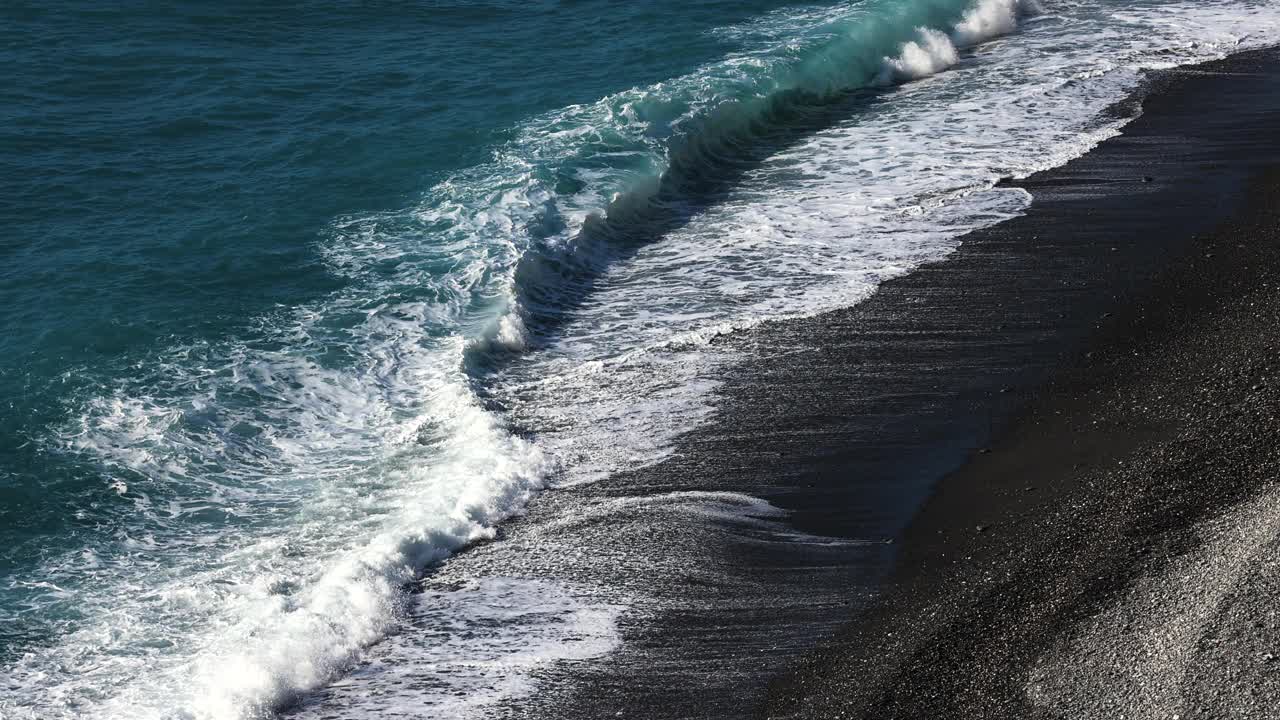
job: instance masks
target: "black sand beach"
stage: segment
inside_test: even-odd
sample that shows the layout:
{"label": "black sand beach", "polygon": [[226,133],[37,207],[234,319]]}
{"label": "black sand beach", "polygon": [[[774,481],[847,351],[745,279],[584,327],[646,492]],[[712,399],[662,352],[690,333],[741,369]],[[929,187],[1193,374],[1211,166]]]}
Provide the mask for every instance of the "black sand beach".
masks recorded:
{"label": "black sand beach", "polygon": [[1268,494],[1280,470],[1277,448],[1280,219],[1280,52],[1262,51],[1153,75],[1143,96],[1115,111],[1142,115],[1085,157],[1017,183],[1035,196],[1027,215],[969,236],[953,256],[889,283],[862,305],[818,317],[769,325],[723,341],[747,357],[720,390],[715,421],[686,435],[672,459],[598,484],[549,490],[494,543],[464,552],[426,582],[441,591],[491,576],[533,578],[597,590],[596,600],[624,602],[621,649],[600,660],[562,663],[538,676],[538,691],[503,708],[507,717],[588,718],[1274,717],[1280,702],[1280,622],[1274,560],[1280,504]]}
{"label": "black sand beach", "polygon": [[[943,481],[910,527],[890,590],[868,615],[842,632],[837,641],[773,683],[765,714],[770,717],[935,717],[1204,718],[1280,716],[1280,616],[1278,612],[1280,519],[1276,482],[1280,477],[1280,391],[1276,377],[1280,332],[1280,181],[1275,130],[1280,128],[1280,76],[1273,51],[1160,75],[1141,121],[1078,165],[1091,166],[1182,123],[1182,141],[1170,160],[1207,174],[1232,166],[1246,179],[1237,197],[1226,198],[1212,228],[1192,234],[1193,245],[1135,297],[1101,318],[1084,355],[1058,369],[997,441]],[[1179,240],[1165,213],[1185,210],[1188,199],[1159,192],[1142,210],[1148,224]],[[1028,218],[1051,211],[1061,172],[1032,180],[1039,203]],[[1191,135],[1188,119],[1199,114],[1202,136]]]}
{"label": "black sand beach", "polygon": [[[624,646],[610,658],[547,676],[535,701],[510,708],[512,716],[627,717],[1270,717],[1275,712],[1280,648],[1266,548],[1275,544],[1275,513],[1241,503],[1263,502],[1277,473],[1275,351],[1279,328],[1279,205],[1280,53],[1265,51],[1154,75],[1144,97],[1115,111],[1143,113],[1118,136],[1082,158],[1019,183],[1036,198],[1026,216],[969,236],[954,256],[887,285],[863,305],[808,320],[770,325],[736,340],[753,355],[724,389],[716,423],[687,437],[678,456],[655,468],[590,488],[552,492],[507,537],[533,545],[567,532],[602,552],[569,572],[549,561],[552,575],[635,590],[638,575],[652,604],[624,620]],[[690,491],[733,491],[766,500],[789,513],[771,528],[676,510]],[[630,500],[553,534],[545,530],[575,502],[602,508]],[[511,572],[493,554],[487,572]]]}

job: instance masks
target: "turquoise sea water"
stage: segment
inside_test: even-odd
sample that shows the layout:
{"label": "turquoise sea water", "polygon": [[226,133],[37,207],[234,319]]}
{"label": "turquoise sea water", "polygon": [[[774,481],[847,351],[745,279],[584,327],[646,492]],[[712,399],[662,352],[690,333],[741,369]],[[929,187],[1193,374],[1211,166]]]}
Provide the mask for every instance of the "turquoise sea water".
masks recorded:
{"label": "turquoise sea water", "polygon": [[7,3],[0,7],[0,224],[0,717],[259,717],[335,679],[397,627],[405,582],[492,529],[547,485],[599,481],[616,470],[659,460],[677,432],[707,419],[722,359],[706,341],[761,321],[855,303],[883,280],[951,251],[960,232],[1018,213],[1026,195],[993,187],[997,179],[1062,162],[1115,130],[1098,113],[1135,86],[1142,68],[1189,62],[1278,38],[1274,3],[1074,0],[863,0],[859,2],[546,0],[541,2],[309,3]]}
{"label": "turquoise sea water", "polygon": [[[453,171],[484,162],[524,118],[683,73],[734,48],[734,41],[705,32],[787,3],[714,2],[665,6],[597,2],[466,2],[337,8],[326,2],[268,9],[257,3],[83,4],[5,4],[3,60],[8,69],[0,127],[0,216],[5,226],[0,302],[7,308],[0,334],[0,514],[0,575],[8,575],[41,557],[126,531],[130,501],[101,495],[112,475],[92,459],[68,456],[42,441],[81,410],[87,397],[137,374],[163,347],[211,344],[259,333],[258,319],[278,309],[322,300],[348,282],[325,264],[319,247],[337,217],[402,208]],[[0,657],[11,659],[27,641],[40,641],[62,617],[26,614],[0,628]],[[11,587],[5,609],[20,608],[21,589]],[[209,517],[208,522],[235,524],[233,517]]]}
{"label": "turquoise sea water", "polygon": [[611,3],[497,2],[333,9],[328,3],[266,10],[259,3],[187,4],[6,4],[4,114],[0,136],[0,209],[6,229],[0,298],[7,310],[0,339],[0,388],[4,401],[3,494],[5,570],[31,551],[22,543],[85,530],[74,518],[100,484],[99,469],[42,452],[38,436],[68,417],[87,392],[134,373],[160,345],[206,342],[249,333],[255,318],[279,306],[312,302],[344,284],[319,257],[318,244],[336,217],[401,208],[449,173],[484,161],[523,118],[685,72],[732,49],[734,42],[705,32],[786,3],[710,2],[664,8]]}

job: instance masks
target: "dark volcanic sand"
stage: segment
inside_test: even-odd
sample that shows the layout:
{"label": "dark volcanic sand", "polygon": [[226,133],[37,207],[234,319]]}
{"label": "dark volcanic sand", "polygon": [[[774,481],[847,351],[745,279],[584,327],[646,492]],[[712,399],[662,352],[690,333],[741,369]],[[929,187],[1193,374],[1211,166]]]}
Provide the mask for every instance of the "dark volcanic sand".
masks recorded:
{"label": "dark volcanic sand", "polygon": [[[1036,198],[1027,215],[969,236],[951,257],[887,284],[857,307],[805,320],[769,324],[724,342],[747,359],[731,371],[718,396],[715,421],[686,435],[669,461],[596,484],[547,491],[493,543],[476,547],[446,564],[426,585],[444,591],[488,577],[545,578],[624,605],[621,648],[603,659],[560,663],[538,674],[539,690],[502,708],[505,716],[525,718],[1028,717],[1059,707],[1064,717],[1119,717],[1097,703],[1150,709],[1163,718],[1180,711],[1172,698],[1146,699],[1124,680],[1125,667],[1141,669],[1141,691],[1174,687],[1189,705],[1216,702],[1214,692],[1247,686],[1274,693],[1275,664],[1249,664],[1276,633],[1276,618],[1204,588],[1271,582],[1250,572],[1267,533],[1239,533],[1231,522],[1205,528],[1203,552],[1192,523],[1264,491],[1277,469],[1273,338],[1280,342],[1272,268],[1280,268],[1274,168],[1280,164],[1280,54],[1268,50],[1155,76],[1143,115],[1092,153],[1022,183]],[[1134,578],[1168,569],[1194,579],[1131,590]],[[1192,607],[1196,601],[1210,610],[1165,618],[1152,608]],[[1141,638],[1160,638],[1157,660],[1133,661],[1149,644]],[[358,672],[348,684],[321,693],[368,692]],[[1113,603],[1128,609],[1093,623],[1086,620]],[[786,514],[772,514],[749,498],[763,499]],[[1262,498],[1249,517],[1268,517]]]}
{"label": "dark volcanic sand", "polygon": [[[1273,168],[1280,165],[1280,55],[1268,50],[1154,76],[1143,115],[1091,154],[1022,183],[1036,198],[1026,216],[969,236],[955,255],[887,285],[858,307],[801,321],[774,324],[732,341],[754,357],[732,373],[721,394],[716,422],[685,437],[675,458],[657,467],[584,488],[552,491],[490,551],[467,556],[468,572],[544,576],[616,587],[622,597],[645,598],[623,622],[624,646],[605,661],[562,666],[542,678],[542,691],[507,708],[512,717],[746,717],[1025,717],[1058,706],[1066,717],[1119,717],[1088,705],[1103,695],[1081,679],[1086,698],[1050,686],[1034,709],[1027,703],[1030,666],[1142,574],[1195,547],[1193,522],[1263,490],[1276,471],[1275,381],[1264,381],[1277,328],[1271,268],[1280,268]],[[762,498],[790,513],[777,528],[756,528],[681,510],[698,505],[667,492],[732,491]],[[1239,655],[1246,685],[1255,647],[1215,646],[1196,630],[1187,642],[1209,644],[1186,662],[1186,697],[1209,698],[1219,666]],[[888,574],[890,589],[861,622],[850,623]],[[788,532],[856,541],[845,545],[786,538]],[[1179,709],[1171,697],[1145,703],[1167,718]],[[1118,657],[1095,662],[1122,673],[1129,660]],[[586,558],[563,562],[570,549],[587,549]],[[1244,632],[1235,620],[1223,642]]]}
{"label": "dark volcanic sand", "polygon": [[[869,615],[840,633],[838,640],[771,684],[767,717],[984,718],[1280,718],[1280,400],[1280,100],[1280,69],[1275,52],[1261,52],[1163,76],[1143,118],[1125,134],[1179,125],[1178,115],[1204,115],[1205,140],[1191,140],[1202,154],[1249,173],[1243,205],[1195,237],[1194,250],[1168,268],[1132,307],[1121,304],[1091,340],[1088,355],[1060,369],[998,443],[942,482],[912,526],[890,590]],[[1134,214],[1154,231],[1171,232],[1163,218],[1167,205],[1156,195]],[[1082,225],[1084,233],[1108,225],[1105,212]],[[1055,172],[1032,184],[1053,194]],[[1094,162],[1120,150],[1116,142],[1098,150]],[[1054,212],[1051,203],[1039,203],[1029,219]]]}

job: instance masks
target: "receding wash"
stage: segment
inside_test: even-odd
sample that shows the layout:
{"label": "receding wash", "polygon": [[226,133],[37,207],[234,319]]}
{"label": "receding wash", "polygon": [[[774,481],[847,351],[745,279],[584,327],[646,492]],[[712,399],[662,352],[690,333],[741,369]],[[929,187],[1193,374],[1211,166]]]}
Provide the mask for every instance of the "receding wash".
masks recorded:
{"label": "receding wash", "polygon": [[[16,2],[2,4],[0,125],[0,573],[0,717],[27,720],[244,720],[273,717],[351,675],[424,675],[413,701],[436,717],[481,717],[496,704],[536,691],[536,670],[550,662],[599,658],[618,648],[626,601],[593,599],[592,589],[493,577],[457,593],[417,592],[423,574],[497,531],[538,496],[663,461],[679,435],[713,418],[715,393],[735,356],[714,341],[763,323],[857,304],[885,281],[952,252],[964,233],[1021,214],[1030,195],[997,182],[1062,164],[1117,132],[1127,119],[1108,110],[1136,87],[1145,69],[1175,66],[1280,41],[1280,6],[1223,0],[483,1],[345,4]],[[497,626],[529,605],[539,618],[509,632],[464,633],[467,623]],[[405,646],[383,641],[427,624],[439,640]],[[364,707],[336,711],[341,718],[378,715]]]}

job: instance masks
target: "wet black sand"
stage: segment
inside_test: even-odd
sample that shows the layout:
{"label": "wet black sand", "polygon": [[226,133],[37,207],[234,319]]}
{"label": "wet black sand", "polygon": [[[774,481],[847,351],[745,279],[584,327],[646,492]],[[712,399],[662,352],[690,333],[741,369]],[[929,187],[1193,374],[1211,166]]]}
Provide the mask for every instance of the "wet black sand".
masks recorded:
{"label": "wet black sand", "polygon": [[[1058,368],[997,442],[944,480],[912,523],[890,589],[867,616],[843,630],[837,640],[772,682],[765,712],[768,717],[1071,717],[1280,717],[1280,570],[1274,561],[1280,544],[1280,506],[1274,501],[1280,466],[1280,169],[1277,163],[1280,75],[1273,52],[1262,52],[1164,76],[1142,119],[1125,133],[1132,139],[1149,129],[1177,129],[1205,160],[1187,170],[1213,172],[1229,166],[1243,172],[1247,184],[1214,217],[1214,225],[1193,234],[1193,248],[1099,324],[1083,356]],[[1178,229],[1165,224],[1166,209],[1187,202],[1177,197],[1166,206],[1158,194],[1137,219],[1176,240]],[[1190,137],[1186,115],[1211,113],[1208,137]],[[1123,141],[1106,145],[1083,164],[1122,152]],[[1101,212],[1080,226],[1084,232],[1105,221]],[[1051,203],[1039,203],[1030,216],[1053,212]],[[1052,176],[1035,186],[1053,192]]]}
{"label": "wet black sand", "polygon": [[[1139,118],[1087,156],[1019,183],[1035,197],[1027,215],[970,236],[953,256],[886,285],[857,307],[805,320],[774,323],[723,341],[743,358],[717,394],[716,419],[682,438],[675,456],[659,465],[593,484],[547,491],[494,542],[460,554],[425,582],[442,591],[491,576],[550,580],[620,606],[621,648],[602,659],[558,663],[539,673],[536,693],[509,701],[500,714],[519,718],[960,717],[1163,717],[1229,694],[1189,669],[1209,666],[1250,687],[1260,666],[1232,666],[1236,656],[1261,657],[1277,625],[1224,592],[1198,602],[1215,606],[1148,627],[1130,614],[1096,615],[1105,609],[1188,606],[1186,590],[1157,582],[1133,596],[1134,580],[1172,568],[1213,588],[1218,557],[1236,558],[1230,588],[1265,586],[1267,575],[1247,574],[1265,532],[1240,541],[1231,522],[1200,532],[1194,524],[1264,492],[1279,471],[1275,341],[1280,344],[1280,300],[1272,300],[1280,269],[1280,54],[1266,50],[1154,76]],[[1178,688],[1176,702],[1145,697],[1115,667],[1137,667],[1145,637],[1163,637],[1165,625],[1183,628],[1164,662],[1144,665],[1142,688]],[[1204,717],[1251,716],[1219,708]],[[1089,653],[1101,637],[1115,652]],[[1189,681],[1153,682],[1162,673]]]}
{"label": "wet black sand", "polygon": [[[432,582],[444,584],[492,574],[547,578],[591,588],[627,604],[621,649],[603,660],[562,664],[541,675],[539,692],[504,708],[511,717],[1027,717],[1057,707],[1068,717],[1094,717],[1083,704],[1029,700],[1031,669],[1094,613],[1121,599],[1134,579],[1197,547],[1193,524],[1264,489],[1277,469],[1272,385],[1265,382],[1277,329],[1271,269],[1280,267],[1273,168],[1280,166],[1280,63],[1269,50],[1153,76],[1141,118],[1085,157],[1021,183],[1036,199],[1026,216],[969,236],[955,255],[891,283],[858,307],[806,320],[773,324],[728,341],[748,356],[721,390],[715,422],[684,437],[676,456],[659,466],[588,486],[548,492],[494,544],[461,556]],[[761,524],[730,513],[761,514],[734,497],[704,493],[739,493],[768,501],[788,514]]]}

